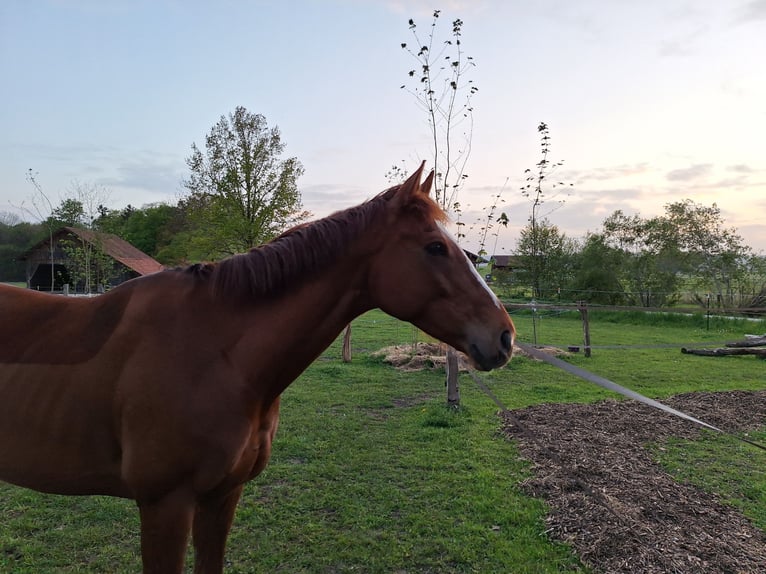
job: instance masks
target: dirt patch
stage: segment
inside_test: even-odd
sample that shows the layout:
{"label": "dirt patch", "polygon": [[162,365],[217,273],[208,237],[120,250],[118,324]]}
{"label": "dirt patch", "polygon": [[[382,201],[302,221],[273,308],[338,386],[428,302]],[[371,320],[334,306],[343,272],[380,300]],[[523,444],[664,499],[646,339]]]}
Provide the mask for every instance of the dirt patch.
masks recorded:
{"label": "dirt patch", "polygon": [[[522,485],[530,494],[544,498],[551,508],[547,519],[549,536],[572,544],[586,565],[600,573],[766,573],[766,535],[734,509],[725,505],[715,496],[688,485],[678,483],[652,460],[646,444],[661,442],[669,437],[696,438],[700,432],[696,426],[636,402],[610,400],[588,405],[544,404],[503,414],[503,433],[517,441],[524,456],[532,461],[534,476]],[[741,432],[766,424],[766,392],[693,393],[675,396],[665,403],[722,428]]]}
{"label": "dirt patch", "polygon": [[[402,371],[408,372],[424,370],[444,370],[446,362],[446,348],[445,344],[420,342],[415,345],[399,345],[386,347],[374,352],[373,356],[382,357],[385,362]],[[539,351],[561,357],[570,355],[561,349],[554,347],[538,347]],[[469,361],[462,353],[458,353],[459,363],[459,370],[463,372],[468,370]],[[514,356],[522,356],[531,358],[526,352],[519,348],[514,348]]]}

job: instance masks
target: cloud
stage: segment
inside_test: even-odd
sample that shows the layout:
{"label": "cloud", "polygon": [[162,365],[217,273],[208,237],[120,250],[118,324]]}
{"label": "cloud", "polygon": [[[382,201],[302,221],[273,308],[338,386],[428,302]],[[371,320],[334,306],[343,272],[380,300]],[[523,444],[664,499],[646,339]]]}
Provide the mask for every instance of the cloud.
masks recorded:
{"label": "cloud", "polygon": [[[434,6],[432,2],[424,0],[388,0],[383,3],[391,12],[398,14],[408,14],[420,17],[433,15],[434,10]],[[445,12],[465,14],[483,8],[487,2],[481,0],[445,0],[438,9]]]}
{"label": "cloud", "polygon": [[645,162],[633,164],[624,164],[613,166],[599,167],[587,171],[571,172],[575,177],[571,178],[582,184],[590,180],[605,181],[644,174],[649,171],[649,164]]}
{"label": "cloud", "polygon": [[586,203],[597,202],[602,203],[606,202],[610,203],[619,204],[618,209],[625,206],[626,203],[632,200],[640,199],[643,193],[641,189],[633,187],[625,187],[623,188],[599,189],[577,189],[574,195],[580,200]]}
{"label": "cloud", "polygon": [[324,217],[332,213],[359,204],[372,196],[359,186],[348,185],[339,183],[335,184],[322,183],[320,184],[311,184],[299,186],[303,207],[312,214],[312,219]]}
{"label": "cloud", "polygon": [[706,163],[708,164],[696,164],[689,167],[673,170],[666,174],[666,179],[670,181],[688,181],[697,179],[705,176],[709,174],[712,168],[712,164]]}
{"label": "cloud", "polygon": [[741,23],[751,23],[755,21],[766,20],[766,0],[751,0],[739,9],[735,21]]}
{"label": "cloud", "polygon": [[98,178],[98,183],[107,186],[126,188],[169,194],[177,193],[181,190],[184,174],[182,164],[169,158],[162,159],[135,158],[125,162],[121,162],[116,165],[112,174]]}
{"label": "cloud", "polygon": [[749,166],[744,164],[739,164],[735,165],[727,166],[725,170],[730,171],[737,173],[743,174],[747,174],[754,173],[755,170]]}

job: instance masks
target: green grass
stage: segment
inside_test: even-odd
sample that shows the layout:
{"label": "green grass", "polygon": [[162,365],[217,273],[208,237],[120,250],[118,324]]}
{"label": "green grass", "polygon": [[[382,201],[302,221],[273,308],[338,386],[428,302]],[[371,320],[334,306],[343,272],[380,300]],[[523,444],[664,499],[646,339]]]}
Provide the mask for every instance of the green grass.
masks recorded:
{"label": "green grass", "polygon": [[[585,572],[568,546],[552,542],[545,536],[545,504],[521,494],[520,483],[532,472],[513,444],[500,437],[496,406],[466,377],[461,378],[462,406],[458,411],[446,408],[442,373],[400,373],[367,353],[394,343],[411,343],[416,336],[411,327],[375,312],[358,319],[353,330],[354,360],[349,364],[341,363],[338,341],[283,394],[281,421],[270,466],[245,489],[227,551],[227,572],[341,573],[345,572],[456,573],[481,572],[538,573]],[[0,572],[27,573],[136,572],[140,564],[137,514],[133,502],[99,497],[55,497],[0,483]],[[593,358],[573,354],[569,361],[657,399],[694,390],[765,389],[764,362],[751,357],[710,358],[682,355],[678,349],[660,345],[716,342],[739,338],[746,332],[765,332],[763,324],[722,322],[709,331],[694,321],[664,322],[638,317],[630,324],[592,313]],[[497,396],[512,409],[544,402],[590,402],[615,395],[536,361],[516,357],[507,368],[481,376]],[[579,314],[542,317],[537,324],[538,342],[559,346],[583,343]],[[758,517],[766,508],[762,495],[753,496],[736,475],[744,476],[742,469],[733,476],[732,502]],[[721,488],[709,478],[719,472],[715,443],[711,455],[688,465],[711,488]],[[764,467],[746,447],[730,454],[729,467],[752,470]],[[532,341],[530,315],[515,314],[520,341]],[[606,348],[613,345],[633,345],[641,348]]]}
{"label": "green grass", "polygon": [[[738,508],[755,526],[766,531],[766,452],[758,450],[749,445],[736,443],[728,437],[713,433],[705,433],[701,440],[693,441],[678,439],[672,439],[661,445],[654,445],[653,451],[655,459],[677,480],[691,484],[707,492],[716,494],[726,503]],[[761,444],[766,444],[766,431],[748,433],[748,438]]]}

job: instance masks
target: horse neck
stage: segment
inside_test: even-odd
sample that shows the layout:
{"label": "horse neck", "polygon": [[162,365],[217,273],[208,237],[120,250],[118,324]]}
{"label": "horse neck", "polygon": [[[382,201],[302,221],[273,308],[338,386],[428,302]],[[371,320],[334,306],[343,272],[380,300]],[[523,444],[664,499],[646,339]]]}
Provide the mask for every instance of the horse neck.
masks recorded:
{"label": "horse neck", "polygon": [[252,384],[263,390],[264,380],[268,387],[267,396],[274,399],[329,346],[352,320],[372,307],[366,288],[366,265],[357,258],[347,256],[281,296],[257,304],[251,311],[237,349]]}

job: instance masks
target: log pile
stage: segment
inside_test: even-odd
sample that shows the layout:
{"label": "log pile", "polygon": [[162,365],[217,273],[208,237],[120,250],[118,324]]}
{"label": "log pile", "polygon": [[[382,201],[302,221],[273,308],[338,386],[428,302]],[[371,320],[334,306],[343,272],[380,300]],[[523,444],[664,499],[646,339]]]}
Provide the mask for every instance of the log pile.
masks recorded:
{"label": "log pile", "polygon": [[682,354],[690,354],[704,356],[721,356],[744,355],[755,355],[762,359],[766,359],[766,335],[746,335],[745,339],[726,343],[724,348],[706,349],[695,349],[681,348]]}

